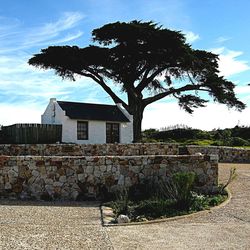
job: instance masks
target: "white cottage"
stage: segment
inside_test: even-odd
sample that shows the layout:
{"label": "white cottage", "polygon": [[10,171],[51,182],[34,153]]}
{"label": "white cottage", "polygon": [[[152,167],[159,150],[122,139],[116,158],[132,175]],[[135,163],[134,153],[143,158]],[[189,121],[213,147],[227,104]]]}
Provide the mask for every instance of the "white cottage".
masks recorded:
{"label": "white cottage", "polygon": [[89,144],[114,143],[131,143],[133,140],[133,116],[128,113],[122,106],[121,104],[111,105],[96,104],[72,102],[58,101],[54,98],[51,98],[49,103],[41,119],[42,124],[62,124],[62,142],[72,143]]}

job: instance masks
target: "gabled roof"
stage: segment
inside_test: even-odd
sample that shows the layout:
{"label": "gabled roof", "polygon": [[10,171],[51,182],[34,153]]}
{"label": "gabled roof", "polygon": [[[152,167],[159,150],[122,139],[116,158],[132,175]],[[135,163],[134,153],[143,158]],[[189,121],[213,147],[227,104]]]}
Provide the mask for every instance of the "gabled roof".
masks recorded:
{"label": "gabled roof", "polygon": [[91,104],[89,103],[67,102],[63,101],[57,101],[57,102],[61,108],[65,111],[67,116],[72,119],[92,120],[105,121],[125,122],[129,122],[129,120],[123,113],[116,105]]}

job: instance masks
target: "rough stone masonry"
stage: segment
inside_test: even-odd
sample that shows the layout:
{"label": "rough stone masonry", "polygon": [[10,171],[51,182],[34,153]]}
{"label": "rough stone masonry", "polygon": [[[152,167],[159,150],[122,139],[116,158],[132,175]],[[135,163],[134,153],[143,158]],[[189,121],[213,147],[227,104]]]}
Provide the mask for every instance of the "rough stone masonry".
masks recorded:
{"label": "rough stone masonry", "polygon": [[174,155],[183,154],[183,148],[186,153],[184,154],[193,154],[200,153],[209,155],[214,154],[219,155],[219,162],[223,162],[232,163],[236,162],[243,163],[250,163],[250,150],[242,148],[223,147],[215,146],[202,146],[188,145],[184,147],[182,145],[162,143],[135,143],[131,144],[0,144],[0,155],[19,156],[23,155],[44,156],[105,156],[109,155],[116,156],[151,155]]}
{"label": "rough stone masonry", "polygon": [[169,177],[174,173],[181,171],[192,171],[196,173],[198,178],[197,188],[205,192],[213,191],[218,186],[218,157],[215,155],[152,155],[127,156],[8,156],[0,155],[0,197],[12,197],[24,199],[34,198],[37,199],[46,199],[75,200],[80,198],[93,197],[98,197],[103,191],[112,192],[122,186],[129,187],[136,184],[142,183],[146,180],[154,179],[155,181]]}

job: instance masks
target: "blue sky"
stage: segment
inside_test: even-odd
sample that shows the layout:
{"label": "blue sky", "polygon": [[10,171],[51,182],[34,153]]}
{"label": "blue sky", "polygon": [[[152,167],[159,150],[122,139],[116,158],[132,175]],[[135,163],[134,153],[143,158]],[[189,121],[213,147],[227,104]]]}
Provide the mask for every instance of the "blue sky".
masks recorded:
{"label": "blue sky", "polygon": [[[178,124],[185,124],[197,128],[208,129],[230,127],[237,125],[250,125],[250,86],[246,86],[250,81],[250,49],[249,45],[250,35],[250,17],[249,13],[250,1],[246,0],[209,0],[205,1],[193,0],[135,0],[131,1],[119,0],[55,0],[51,1],[45,0],[15,0],[5,1],[1,0],[0,11],[0,124],[5,125],[24,122],[40,122],[40,116],[43,112],[50,98],[55,97],[59,100],[77,101],[112,104],[111,98],[89,79],[80,78],[75,82],[63,81],[51,71],[39,70],[27,64],[28,59],[34,54],[51,45],[76,45],[84,47],[91,43],[91,31],[109,22],[122,21],[130,21],[136,19],[147,21],[152,20],[159,23],[167,28],[184,31],[188,41],[193,47],[212,51],[220,55],[220,74],[237,84],[236,91],[238,97],[248,105],[247,109],[240,113],[233,110],[228,110],[225,106],[211,103],[205,108],[198,108],[192,116],[179,109],[174,99],[165,99],[151,105],[145,110],[143,124],[143,128],[158,128]],[[119,87],[114,87],[119,93]]]}

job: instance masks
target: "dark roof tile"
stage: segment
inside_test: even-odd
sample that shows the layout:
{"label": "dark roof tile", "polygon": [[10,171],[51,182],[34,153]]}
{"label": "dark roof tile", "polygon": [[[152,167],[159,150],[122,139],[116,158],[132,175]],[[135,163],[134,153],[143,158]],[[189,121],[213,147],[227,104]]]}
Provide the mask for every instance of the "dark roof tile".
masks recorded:
{"label": "dark roof tile", "polygon": [[129,120],[116,105],[91,104],[89,103],[67,102],[63,101],[57,101],[61,108],[65,111],[67,116],[72,119],[92,120],[105,121],[127,122],[129,122]]}

